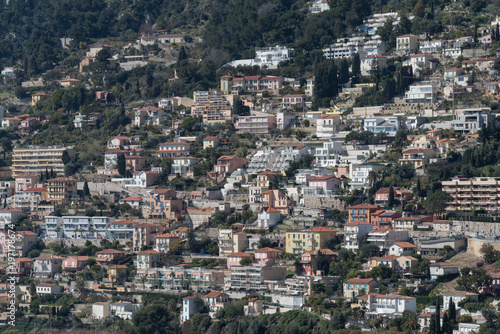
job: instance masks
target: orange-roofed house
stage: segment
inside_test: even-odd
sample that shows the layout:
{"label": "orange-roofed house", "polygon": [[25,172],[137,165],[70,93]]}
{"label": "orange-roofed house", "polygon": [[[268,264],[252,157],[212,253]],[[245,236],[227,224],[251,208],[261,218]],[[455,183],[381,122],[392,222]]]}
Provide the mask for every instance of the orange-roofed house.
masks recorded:
{"label": "orange-roofed house", "polygon": [[403,242],[409,239],[409,231],[396,231],[389,228],[378,228],[368,233],[367,240],[369,243],[377,245],[381,251],[389,250],[389,246],[396,242]]}
{"label": "orange-roofed house", "polygon": [[277,258],[278,258],[281,252],[280,250],[275,249],[268,247],[264,247],[266,248],[261,248],[254,251],[256,264],[260,266],[272,266]]}
{"label": "orange-roofed house", "polygon": [[377,282],[371,278],[364,279],[356,278],[351,278],[344,283],[343,292],[344,290],[344,297],[349,298],[354,298],[358,296],[373,292],[374,288],[377,286]]}
{"label": "orange-roofed house", "polygon": [[128,268],[126,265],[112,265],[108,267],[108,278],[111,279],[118,277],[118,275],[122,272],[126,272]]}
{"label": "orange-roofed house", "polygon": [[161,253],[168,253],[171,245],[174,241],[178,241],[179,239],[180,238],[169,233],[165,233],[160,235],[156,236],[155,241],[154,250]]}
{"label": "orange-roofed house", "polygon": [[249,259],[253,261],[254,257],[254,255],[250,253],[238,252],[230,254],[227,255],[227,267],[230,268],[233,266],[241,266],[240,261],[244,259],[245,258],[251,258]]}
{"label": "orange-roofed house", "polygon": [[71,256],[63,260],[62,267],[63,270],[68,270],[79,271],[83,270],[86,266],[85,262],[90,258],[87,256]]}
{"label": "orange-roofed house", "polygon": [[309,178],[308,183],[308,187],[303,188],[304,196],[312,196],[331,195],[337,192],[341,189],[342,185],[342,180],[334,176],[317,176],[315,177]]}
{"label": "orange-roofed house", "polygon": [[281,211],[275,208],[272,208],[268,207],[266,208],[262,208],[258,213],[257,223],[257,227],[260,228],[268,229],[273,227],[277,225],[281,220]]}
{"label": "orange-roofed house", "polygon": [[217,162],[214,166],[212,171],[208,172],[208,176],[211,178],[216,178],[224,176],[233,172],[240,168],[244,167],[247,163],[247,159],[234,156],[222,156],[218,158]]}
{"label": "orange-roofed house", "polygon": [[286,252],[294,254],[301,254],[307,251],[311,251],[318,250],[324,248],[327,241],[332,239],[336,237],[336,231],[326,227],[318,227],[305,231],[289,232],[286,233]]}
{"label": "orange-roofed house", "polygon": [[292,202],[281,190],[277,189],[272,189],[274,190],[269,190],[262,192],[262,203],[261,208],[273,208],[278,210],[284,215],[288,215],[292,206]]}
{"label": "orange-roofed house", "polygon": [[134,208],[140,208],[141,204],[142,206],[143,201],[142,197],[133,196],[129,196],[119,200],[119,204],[127,204]]}
{"label": "orange-roofed house", "polygon": [[218,291],[212,291],[203,297],[204,300],[206,305],[207,306],[209,311],[209,314],[213,319],[217,313],[220,309],[224,308],[225,304],[229,302],[229,297],[226,293]]}
{"label": "orange-roofed house", "polygon": [[364,271],[370,271],[375,268],[381,265],[387,266],[389,268],[393,270],[393,271],[398,269],[398,264],[397,260],[398,256],[392,255],[387,255],[389,256],[379,257],[373,257],[368,259],[367,263],[363,264],[363,267]]}
{"label": "orange-roofed house", "polygon": [[349,222],[359,222],[372,224],[371,219],[371,214],[375,212],[381,208],[379,206],[371,205],[367,205],[361,204],[359,205],[351,206],[348,208],[349,214]]}
{"label": "orange-roofed house", "polygon": [[156,267],[160,260],[161,253],[157,252],[153,250],[147,250],[145,251],[137,252],[136,259],[134,262],[135,267],[138,269],[144,269]]}
{"label": "orange-roofed house", "polygon": [[408,242],[396,242],[389,246],[389,255],[394,255],[399,256],[415,254],[416,246]]}
{"label": "orange-roofed house", "polygon": [[113,249],[105,249],[107,250],[103,250],[96,253],[96,259],[97,263],[101,264],[110,263],[116,263],[124,259],[125,255],[126,254],[122,251],[117,250]]}
{"label": "orange-roofed house", "polygon": [[126,170],[132,173],[137,171],[141,171],[144,169],[145,165],[146,157],[135,155],[127,155],[129,156],[125,156]]}

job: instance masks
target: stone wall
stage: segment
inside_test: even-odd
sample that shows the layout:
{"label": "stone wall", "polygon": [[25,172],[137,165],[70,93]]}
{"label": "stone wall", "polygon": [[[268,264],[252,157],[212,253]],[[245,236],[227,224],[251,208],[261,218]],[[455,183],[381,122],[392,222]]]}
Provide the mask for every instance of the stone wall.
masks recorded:
{"label": "stone wall", "polygon": [[348,205],[347,204],[347,203],[342,201],[337,198],[333,197],[304,197],[304,206],[311,208],[329,208],[341,210],[347,210]]}

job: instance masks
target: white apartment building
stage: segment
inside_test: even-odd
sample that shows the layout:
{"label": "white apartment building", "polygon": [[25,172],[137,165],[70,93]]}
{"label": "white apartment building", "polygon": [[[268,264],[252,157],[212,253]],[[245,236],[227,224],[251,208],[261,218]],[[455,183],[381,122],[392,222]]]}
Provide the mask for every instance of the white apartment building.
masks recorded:
{"label": "white apartment building", "polygon": [[399,122],[397,117],[387,117],[383,118],[379,117],[378,118],[372,117],[374,118],[366,118],[364,122],[364,131],[368,131],[372,132],[376,134],[382,132],[386,133],[386,135],[390,137],[394,137],[400,128]]}
{"label": "white apartment building", "polygon": [[117,303],[110,304],[110,308],[111,314],[113,314],[118,317],[125,320],[131,320],[134,313],[144,306],[141,304],[134,304],[130,302],[126,302],[122,301]]}
{"label": "white apartment building", "polygon": [[167,115],[165,111],[161,108],[151,106],[139,109],[134,112],[134,116],[133,125],[139,127],[147,125],[151,125],[160,126],[161,122],[167,120]]}
{"label": "white apartment building", "polygon": [[219,229],[219,255],[223,256],[234,253],[241,252],[247,249],[249,245],[247,234],[243,232],[235,232],[230,229]]}
{"label": "white apartment building", "polygon": [[74,159],[75,155],[75,148],[71,146],[56,145],[54,146],[29,146],[25,148],[17,148],[13,149],[12,162],[12,175],[14,178],[19,175],[28,173],[41,175],[41,173],[53,170],[58,175],[64,175],[64,164],[62,159],[65,151],[66,151],[71,159]]}
{"label": "white apartment building", "polygon": [[407,296],[397,295],[384,295],[377,293],[371,293],[364,296],[359,296],[358,298],[362,304],[365,311],[365,317],[368,319],[374,319],[382,317],[387,317],[391,319],[402,317],[404,311],[416,312],[416,298]]}
{"label": "white apartment building", "polygon": [[316,123],[316,134],[318,138],[329,138],[333,136],[344,129],[344,125],[343,122],[342,117],[338,116],[328,115],[324,115],[317,118]]}
{"label": "white apartment building", "polygon": [[343,142],[337,138],[333,138],[328,142],[323,143],[323,148],[316,148],[314,152],[316,160],[316,167],[329,168],[337,167],[341,160],[341,156],[347,156],[347,151],[342,147]]}
{"label": "white apartment building", "polygon": [[424,85],[411,85],[405,93],[405,103],[435,103],[437,100],[437,86],[430,84],[426,84]]}
{"label": "white apartment building", "polygon": [[286,267],[276,267],[278,266],[270,267],[244,266],[231,266],[230,276],[225,278],[225,289],[228,290],[257,291],[265,291],[268,287],[265,281],[274,280],[284,280],[286,277]]}
{"label": "white apartment building", "polygon": [[171,167],[171,174],[178,174],[182,176],[186,176],[193,173],[193,171],[192,167],[198,163],[198,159],[197,158],[187,157],[182,157],[178,158],[174,158]]}
{"label": "white apartment building", "polygon": [[387,250],[392,243],[399,242],[403,242],[409,240],[409,232],[404,230],[396,231],[386,228],[379,228],[368,233],[367,241],[372,244],[377,245],[381,251]]}
{"label": "white apartment building", "polygon": [[437,67],[438,61],[432,55],[423,53],[421,54],[417,54],[411,55],[409,59],[403,65],[408,65],[412,67],[413,74],[419,77],[421,73],[427,70],[433,71]]}
{"label": "white apartment building", "polygon": [[353,252],[357,251],[359,247],[358,243],[358,239],[373,230],[373,225],[367,222],[361,222],[357,221],[355,222],[351,222],[344,224],[344,243],[343,248]]}
{"label": "white apartment building", "polygon": [[248,174],[256,174],[265,171],[280,172],[284,171],[289,167],[291,162],[297,161],[307,154],[311,153],[311,148],[304,145],[298,146],[277,146],[279,147],[267,146],[262,148],[257,151],[251,159],[247,167]]}
{"label": "white apartment building", "polygon": [[386,45],[384,41],[382,41],[380,36],[376,35],[370,37],[367,41],[365,37],[352,37],[346,40],[344,39],[339,39],[333,44],[326,48],[322,50],[324,57],[329,59],[346,58],[353,58],[354,54],[358,53],[361,57],[369,55],[385,55],[386,49]]}
{"label": "white apartment building", "polygon": [[370,172],[374,172],[377,173],[383,169],[385,165],[374,163],[364,163],[366,164],[361,164],[353,168],[351,175],[351,180],[349,183],[350,187],[354,190],[359,189],[368,189],[373,185],[369,178]]}
{"label": "white apartment building", "polygon": [[47,216],[44,223],[41,224],[42,238],[53,238],[76,239],[87,239],[108,238],[107,231],[109,224],[114,221],[114,218],[106,217],[69,216],[60,217],[52,216]]}
{"label": "white apartment building", "polygon": [[277,66],[280,62],[290,60],[295,54],[293,48],[289,48],[285,46],[281,46],[277,45],[278,46],[272,47],[256,48],[255,55],[255,65],[264,66]]}
{"label": "white apartment building", "polygon": [[[358,26],[358,30],[362,33],[366,33],[369,35],[375,35],[378,29],[383,26],[388,19],[393,19],[392,25],[394,26],[398,24],[400,20],[402,13],[390,12],[388,13],[378,13],[371,15],[365,19],[364,19],[362,25]],[[414,16],[407,16],[411,20]]]}
{"label": "white apartment building", "polygon": [[447,40],[432,40],[430,41],[424,41],[423,45],[420,46],[420,51],[424,53],[441,53],[441,52],[446,46],[448,42]]}
{"label": "white apartment building", "polygon": [[312,4],[309,8],[309,11],[314,14],[318,13],[323,12],[330,9],[330,7],[328,1],[329,0],[314,0]]}
{"label": "white apartment building", "polygon": [[263,115],[261,116],[237,116],[235,126],[237,133],[264,134],[268,134],[272,128],[276,128],[277,120],[275,116],[267,115]]}
{"label": "white apartment building", "polygon": [[8,198],[7,199],[7,205],[14,208],[22,211],[37,212],[38,210],[38,206],[41,200],[41,196],[40,196],[39,192],[31,191],[24,192],[18,193]]}
{"label": "white apartment building", "polygon": [[495,115],[491,113],[488,109],[466,109],[462,111],[464,112],[458,114],[458,119],[451,121],[452,126],[457,134],[474,134],[481,130],[482,128],[495,121]]}

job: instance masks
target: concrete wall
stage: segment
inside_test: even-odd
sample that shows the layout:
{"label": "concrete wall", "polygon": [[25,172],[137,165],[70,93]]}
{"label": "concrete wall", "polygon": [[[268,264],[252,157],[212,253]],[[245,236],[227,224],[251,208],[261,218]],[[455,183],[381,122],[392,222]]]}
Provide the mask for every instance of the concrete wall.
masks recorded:
{"label": "concrete wall", "polygon": [[476,256],[483,256],[480,252],[482,245],[488,243],[492,245],[495,249],[500,251],[500,240],[486,239],[467,238],[468,242],[467,252]]}

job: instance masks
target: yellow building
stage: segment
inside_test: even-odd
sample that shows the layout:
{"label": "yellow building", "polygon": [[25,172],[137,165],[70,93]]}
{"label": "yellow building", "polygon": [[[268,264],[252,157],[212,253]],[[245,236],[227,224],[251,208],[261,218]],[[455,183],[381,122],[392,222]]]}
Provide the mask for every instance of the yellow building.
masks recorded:
{"label": "yellow building", "polygon": [[77,196],[77,180],[71,178],[63,177],[56,178],[47,180],[48,186],[48,199],[52,204],[57,205],[68,205],[71,201],[71,200]]}
{"label": "yellow building", "polygon": [[12,167],[13,177],[16,177],[22,174],[29,173],[40,175],[48,171],[53,171],[59,175],[64,174],[64,164],[63,157],[66,151],[70,159],[74,159],[75,155],[75,147],[66,147],[62,145],[56,145],[54,146],[29,146],[26,148],[15,148],[13,151]]}
{"label": "yellow building", "polygon": [[324,247],[327,241],[333,239],[336,235],[336,231],[325,227],[317,227],[310,230],[297,232],[287,232],[286,237],[286,253],[301,254],[307,251],[313,251],[318,250]]}
{"label": "yellow building", "polygon": [[360,295],[363,295],[371,293],[375,287],[376,287],[377,283],[374,279],[370,278],[366,279],[355,278],[351,278],[344,283],[344,297],[349,298],[354,298]]}
{"label": "yellow building", "polygon": [[396,46],[397,52],[403,52],[408,53],[417,51],[420,41],[420,36],[409,34],[405,35],[399,36],[396,39]]}

